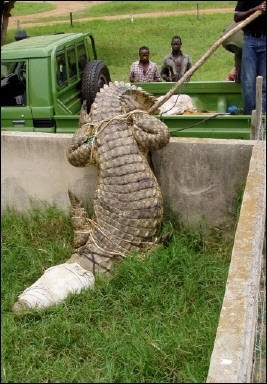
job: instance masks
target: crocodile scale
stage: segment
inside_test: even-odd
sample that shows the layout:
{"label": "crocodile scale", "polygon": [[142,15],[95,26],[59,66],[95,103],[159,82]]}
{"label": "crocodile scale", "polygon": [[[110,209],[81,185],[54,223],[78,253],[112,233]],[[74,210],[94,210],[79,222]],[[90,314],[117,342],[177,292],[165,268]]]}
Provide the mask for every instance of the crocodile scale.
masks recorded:
{"label": "crocodile scale", "polygon": [[69,190],[69,195],[72,208],[72,219],[74,234],[74,251],[68,263],[76,262],[86,269],[94,274],[98,272],[109,272],[113,262],[118,261],[130,253],[136,252],[147,248],[156,242],[156,234],[163,217],[163,201],[160,187],[148,161],[148,153],[164,147],[169,141],[169,131],[167,126],[158,119],[147,112],[157,99],[139,87],[123,82],[114,82],[104,86],[97,94],[89,115],[85,110],[81,111],[79,127],[75,133],[67,150],[67,159],[73,166],[82,167],[94,164],[98,170],[98,176],[93,208],[93,218],[90,219],[80,200]]}

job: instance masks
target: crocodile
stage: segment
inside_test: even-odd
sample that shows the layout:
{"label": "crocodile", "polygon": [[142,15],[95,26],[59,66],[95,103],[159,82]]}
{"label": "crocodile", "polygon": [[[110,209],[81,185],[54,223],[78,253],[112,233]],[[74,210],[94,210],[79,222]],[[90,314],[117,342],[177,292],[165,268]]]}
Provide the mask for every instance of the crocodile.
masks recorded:
{"label": "crocodile", "polygon": [[[73,253],[64,265],[69,269],[72,264],[80,269],[79,274],[91,274],[95,277],[97,273],[110,274],[112,265],[118,262],[131,253],[144,251],[158,242],[157,233],[163,217],[163,200],[159,184],[149,162],[149,154],[164,147],[169,141],[170,136],[168,126],[147,111],[155,104],[156,98],[141,88],[129,83],[119,82],[111,82],[100,89],[88,114],[85,103],[81,110],[79,125],[66,151],[67,158],[70,164],[76,167],[86,167],[94,164],[98,168],[97,187],[95,193],[93,208],[93,217],[90,218],[81,200],[70,190],[68,192],[71,205],[74,238],[73,243]],[[31,295],[31,287],[20,295],[18,300],[13,309],[18,311],[22,305],[32,306],[28,303],[27,296]],[[42,285],[41,278],[37,285],[39,289]]]}

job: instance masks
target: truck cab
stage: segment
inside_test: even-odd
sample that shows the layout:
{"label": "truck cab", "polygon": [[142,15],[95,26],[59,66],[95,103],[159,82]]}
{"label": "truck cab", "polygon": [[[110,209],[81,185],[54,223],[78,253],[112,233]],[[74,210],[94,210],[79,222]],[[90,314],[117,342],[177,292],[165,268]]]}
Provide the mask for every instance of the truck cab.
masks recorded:
{"label": "truck cab", "polygon": [[109,84],[110,78],[109,70],[103,61],[98,60],[93,36],[89,33],[64,33],[31,37],[2,46],[1,51],[1,130],[68,133],[77,130],[77,118],[84,100],[87,105],[88,112],[98,90],[105,84]]}

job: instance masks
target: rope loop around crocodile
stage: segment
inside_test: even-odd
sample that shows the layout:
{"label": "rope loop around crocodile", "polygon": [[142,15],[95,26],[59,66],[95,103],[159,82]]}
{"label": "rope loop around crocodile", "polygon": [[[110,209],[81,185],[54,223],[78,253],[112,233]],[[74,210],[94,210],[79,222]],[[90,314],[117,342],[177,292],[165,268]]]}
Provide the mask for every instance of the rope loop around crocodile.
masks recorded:
{"label": "rope loop around crocodile", "polygon": [[[146,111],[138,109],[136,109],[129,112],[119,115],[117,115],[111,118],[102,120],[100,122],[94,123],[90,122],[84,124],[85,127],[88,126],[88,134],[90,131],[90,136],[88,136],[88,139],[83,143],[91,146],[91,152],[90,161],[93,161],[95,138],[111,123],[115,121],[125,122],[127,123],[130,117],[135,114],[138,113],[143,113]],[[92,131],[93,129],[93,133],[92,135]]]}
{"label": "rope loop around crocodile", "polygon": [[130,111],[130,112],[115,116],[111,118],[102,120],[101,121],[96,123],[92,123],[90,122],[85,124],[85,126],[87,125],[94,129],[95,133],[89,137],[88,136],[88,140],[94,138],[104,130],[111,122],[118,121],[127,122],[130,116],[137,113],[143,113],[146,111],[137,109]]}

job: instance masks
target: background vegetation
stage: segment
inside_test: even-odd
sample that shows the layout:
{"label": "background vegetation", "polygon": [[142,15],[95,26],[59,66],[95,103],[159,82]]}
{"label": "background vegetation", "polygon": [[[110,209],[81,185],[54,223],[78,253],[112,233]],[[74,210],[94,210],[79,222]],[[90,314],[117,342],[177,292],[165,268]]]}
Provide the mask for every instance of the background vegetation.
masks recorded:
{"label": "background vegetation", "polygon": [[[81,32],[90,31],[95,38],[98,56],[108,65],[112,80],[128,81],[130,65],[133,61],[138,60],[138,50],[141,45],[148,45],[150,49],[150,59],[158,64],[159,70],[163,57],[171,51],[170,43],[172,36],[177,34],[181,36],[183,41],[182,50],[190,56],[193,63],[199,60],[208,49],[218,40],[223,29],[233,19],[233,13],[236,2],[232,1],[216,1],[212,2],[204,1],[151,1],[145,2],[137,1],[113,2],[112,1],[93,6],[81,12],[73,13],[73,23],[71,27],[69,17],[59,24],[30,27],[24,27],[22,23],[20,27],[26,29],[29,36],[51,33],[66,32]],[[234,55],[220,46],[217,51],[193,74],[191,81],[212,80],[223,80],[234,65]],[[138,18],[134,15],[140,13],[181,10],[191,10],[195,11],[190,15]],[[99,19],[95,20],[79,21],[81,17],[98,17],[119,14],[130,15],[126,19],[108,20]],[[21,4],[17,2],[12,15],[19,20]],[[6,43],[14,40],[15,30],[8,30]],[[214,14],[202,14],[201,10],[214,7]],[[216,13],[216,7],[231,9],[223,13]],[[37,19],[38,22],[51,21],[51,19]],[[42,5],[31,5],[32,14],[35,8]],[[130,20],[133,15],[133,22]],[[25,13],[25,3],[23,7]]]}

